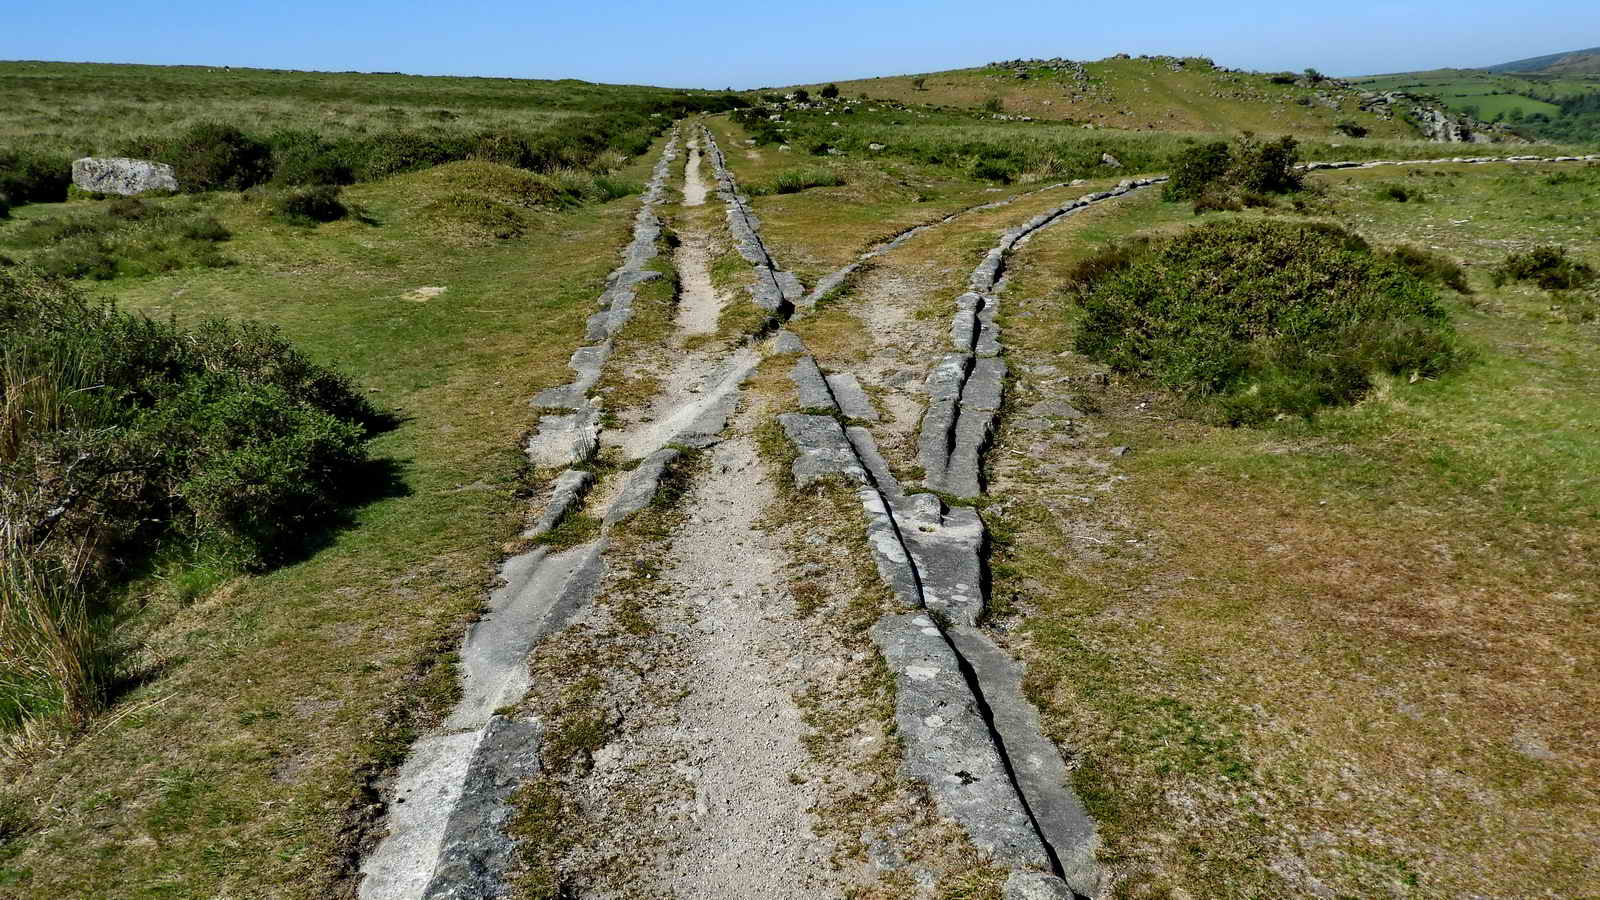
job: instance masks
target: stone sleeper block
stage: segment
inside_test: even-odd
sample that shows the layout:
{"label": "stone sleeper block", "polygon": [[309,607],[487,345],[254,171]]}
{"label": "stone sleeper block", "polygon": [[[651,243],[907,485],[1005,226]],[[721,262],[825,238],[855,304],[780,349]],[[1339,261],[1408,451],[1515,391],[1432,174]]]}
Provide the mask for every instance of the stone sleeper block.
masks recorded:
{"label": "stone sleeper block", "polygon": [[854,375],[847,373],[826,375],[825,379],[830,391],[842,412],[847,418],[873,422],[879,421],[880,417]]}
{"label": "stone sleeper block", "polygon": [[1081,801],[1069,788],[1070,774],[1056,744],[1043,736],[1038,710],[1026,699],[1022,686],[1023,669],[980,630],[964,622],[946,629],[949,640],[969,666],[988,703],[991,726],[1000,736],[1016,782],[1044,841],[1056,857],[1067,885],[1082,896],[1095,897],[1101,894],[1103,875],[1095,856],[1098,840],[1095,825]]}
{"label": "stone sleeper block", "polygon": [[550,497],[539,519],[522,535],[526,538],[535,538],[552,530],[576,507],[593,483],[594,478],[592,472],[569,468],[561,472],[555,480]]}
{"label": "stone sleeper block", "polygon": [[869,631],[896,680],[896,721],[898,734],[908,746],[901,769],[909,777],[927,785],[940,812],[962,824],[978,850],[1009,866],[1048,869],[1051,864],[1040,837],[1034,829],[962,670],[962,664],[938,626],[924,613],[907,613],[882,617]]}
{"label": "stone sleeper block", "polygon": [[839,408],[827,381],[822,374],[813,357],[807,355],[799,358],[790,374],[791,380],[795,383],[799,396],[799,401],[802,408],[835,410]]}
{"label": "stone sleeper block", "polygon": [[629,476],[619,495],[612,503],[603,520],[604,526],[610,526],[626,520],[644,509],[654,498],[668,465],[677,459],[682,453],[677,449],[668,447],[656,451],[642,461]]}

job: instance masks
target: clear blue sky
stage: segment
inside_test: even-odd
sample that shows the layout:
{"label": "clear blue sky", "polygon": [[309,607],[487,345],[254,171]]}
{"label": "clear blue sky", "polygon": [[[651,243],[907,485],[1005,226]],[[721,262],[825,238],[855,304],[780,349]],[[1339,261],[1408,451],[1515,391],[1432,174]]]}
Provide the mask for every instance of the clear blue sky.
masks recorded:
{"label": "clear blue sky", "polygon": [[1600,1],[1580,0],[1516,3],[1479,0],[1321,0],[1317,3],[1248,2],[1019,2],[1015,0],[892,0],[815,3],[655,3],[615,0],[449,3],[181,0],[118,0],[88,5],[51,0],[0,0],[0,58],[191,64],[530,77],[574,77],[595,81],[717,88],[744,88],[956,68],[1004,58],[1044,56],[1096,59],[1118,52],[1211,55],[1219,64],[1256,69],[1316,69],[1341,75],[1480,65],[1600,45]]}

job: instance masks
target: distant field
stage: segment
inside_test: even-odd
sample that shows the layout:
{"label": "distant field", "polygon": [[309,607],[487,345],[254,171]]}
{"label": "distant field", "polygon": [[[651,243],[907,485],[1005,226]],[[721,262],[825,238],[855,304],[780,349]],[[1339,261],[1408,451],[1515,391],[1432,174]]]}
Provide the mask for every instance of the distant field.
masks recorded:
{"label": "distant field", "polygon": [[573,80],[551,81],[498,78],[429,77],[395,74],[330,73],[283,70],[0,61],[0,149],[10,145],[34,151],[84,155],[111,154],[132,136],[173,134],[196,122],[222,120],[249,131],[267,132],[294,128],[315,130],[328,139],[400,130],[457,133],[502,128],[533,130],[565,118],[619,109],[681,93],[663,88],[600,85]]}
{"label": "distant field", "polygon": [[1500,113],[1509,114],[1513,108],[1521,108],[1525,114],[1543,113],[1553,117],[1560,111],[1553,100],[1600,92],[1600,76],[1575,76],[1523,75],[1472,70],[1437,70],[1433,71],[1379,75],[1356,79],[1352,82],[1364,90],[1379,91],[1396,90],[1414,94],[1435,96],[1453,112],[1464,112],[1468,106],[1479,109],[1479,118],[1490,119]]}

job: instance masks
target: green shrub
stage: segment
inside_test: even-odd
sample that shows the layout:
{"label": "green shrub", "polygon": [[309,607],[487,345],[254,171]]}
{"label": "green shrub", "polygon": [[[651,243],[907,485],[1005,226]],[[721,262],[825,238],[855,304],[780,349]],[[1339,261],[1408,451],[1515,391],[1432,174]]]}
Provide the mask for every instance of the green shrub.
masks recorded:
{"label": "green shrub", "polygon": [[1352,120],[1342,120],[1335,125],[1336,130],[1345,135],[1354,138],[1360,138],[1365,137],[1368,133],[1368,129]]}
{"label": "green shrub", "polygon": [[9,206],[38,202],[60,202],[66,200],[68,188],[71,183],[71,160],[62,156],[25,151],[0,149],[0,201]]}
{"label": "green shrub", "polygon": [[999,113],[1003,111],[1004,107],[1002,99],[998,96],[990,96],[983,101],[982,108],[983,110],[990,113]]}
{"label": "green shrub", "polygon": [[643,193],[644,185],[638,182],[604,175],[593,178],[594,195],[597,201],[606,202]]}
{"label": "green shrub", "polygon": [[1232,155],[1227,143],[1219,141],[1190,147],[1178,153],[1171,163],[1169,179],[1163,188],[1163,199],[1171,201],[1197,199],[1213,184],[1222,180],[1232,164]]}
{"label": "green shrub", "polygon": [[1399,245],[1384,253],[1389,259],[1416,276],[1447,286],[1459,293],[1466,294],[1471,292],[1464,270],[1456,262],[1441,254],[1410,245]]}
{"label": "green shrub", "polygon": [[839,88],[834,84],[830,83],[820,90],[820,96],[825,99],[836,99],[839,95]]}
{"label": "green shrub", "polygon": [[1586,286],[1596,279],[1594,267],[1568,256],[1566,248],[1557,246],[1538,246],[1525,253],[1513,253],[1490,273],[1496,288],[1512,281],[1529,281],[1546,290],[1566,290]]}
{"label": "green shrub", "polygon": [[153,157],[173,166],[174,174],[181,190],[193,193],[215,190],[240,191],[268,180],[271,173],[271,149],[266,143],[250,137],[236,127],[222,123],[206,122],[197,124],[174,139],[161,145]]}
{"label": "green shrub", "polygon": [[809,101],[809,93],[804,89],[796,89],[793,93],[794,100],[797,102],[804,103]]}
{"label": "green shrub", "polygon": [[1247,207],[1271,206],[1270,194],[1288,193],[1302,188],[1302,180],[1295,168],[1298,158],[1297,145],[1293,138],[1284,137],[1275,141],[1260,142],[1247,132],[1230,146],[1220,141],[1194,146],[1179,152],[1172,161],[1170,178],[1163,189],[1163,198],[1170,201],[1194,199],[1196,213],[1218,210],[1237,210]]}
{"label": "green shrub", "polygon": [[[270,327],[213,320],[187,330],[92,303],[57,282],[23,270],[0,270],[0,334],[9,364],[7,402],[16,396],[15,386],[42,377],[61,386],[50,426],[6,440],[0,459],[5,519],[14,526],[51,517],[64,535],[111,528],[111,541],[143,543],[166,535],[180,536],[191,544],[223,547],[240,564],[259,567],[293,552],[310,524],[326,516],[343,495],[364,455],[363,439],[380,425],[380,417],[343,377],[309,361]],[[255,511],[230,506],[220,494],[221,473],[232,473],[235,489]],[[40,496],[29,502],[18,493],[30,486]],[[63,467],[58,460],[81,457],[85,464]]]}
{"label": "green shrub", "polygon": [[334,221],[345,217],[349,212],[340,199],[341,188],[337,185],[321,184],[304,187],[289,188],[273,197],[272,207],[277,218],[292,224],[309,225]]}
{"label": "green shrub", "polygon": [[1393,183],[1385,183],[1377,186],[1374,191],[1379,199],[1403,203],[1414,201],[1423,203],[1427,197],[1420,190]]}
{"label": "green shrub", "polygon": [[267,567],[292,556],[358,492],[364,490],[365,441],[384,421],[345,378],[304,358],[271,327],[210,321],[188,331],[91,302],[62,283],[26,269],[0,270],[0,647],[0,726],[42,714],[61,713],[78,722],[101,707],[117,670],[115,584],[168,548],[248,568]]}
{"label": "green shrub", "polygon": [[266,141],[271,149],[272,181],[285,185],[345,185],[355,182],[354,173],[349,163],[341,154],[339,146],[324,139],[315,132],[302,129],[289,129],[276,132]]}
{"label": "green shrub", "polygon": [[1192,399],[1232,425],[1259,422],[1283,414],[1311,416],[1321,406],[1353,402],[1367,390],[1375,373],[1436,375],[1456,365],[1462,355],[1444,311],[1428,284],[1388,257],[1374,253],[1361,238],[1334,226],[1236,221],[1200,225],[1173,237],[1121,245],[1082,265],[1069,281],[1082,314],[1075,348],[1121,371],[1140,374]]}
{"label": "green shrub", "polygon": [[1247,132],[1237,140],[1232,150],[1233,162],[1226,176],[1228,181],[1244,190],[1262,193],[1287,193],[1301,188],[1302,177],[1295,167],[1298,161],[1298,143],[1293,137],[1284,136],[1274,141],[1260,142]]}

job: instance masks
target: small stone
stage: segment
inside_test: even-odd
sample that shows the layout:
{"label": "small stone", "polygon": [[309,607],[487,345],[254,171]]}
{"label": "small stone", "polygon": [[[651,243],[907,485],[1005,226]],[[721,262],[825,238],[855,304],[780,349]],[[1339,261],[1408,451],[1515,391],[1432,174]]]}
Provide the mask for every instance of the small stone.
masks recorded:
{"label": "small stone", "polygon": [[1132,453],[1131,447],[1123,446],[1116,446],[1111,451],[1112,455],[1116,457],[1124,457]]}
{"label": "small stone", "polygon": [[1123,166],[1116,157],[1108,152],[1102,154],[1101,160],[1102,164],[1106,165],[1113,168],[1120,168]]}

